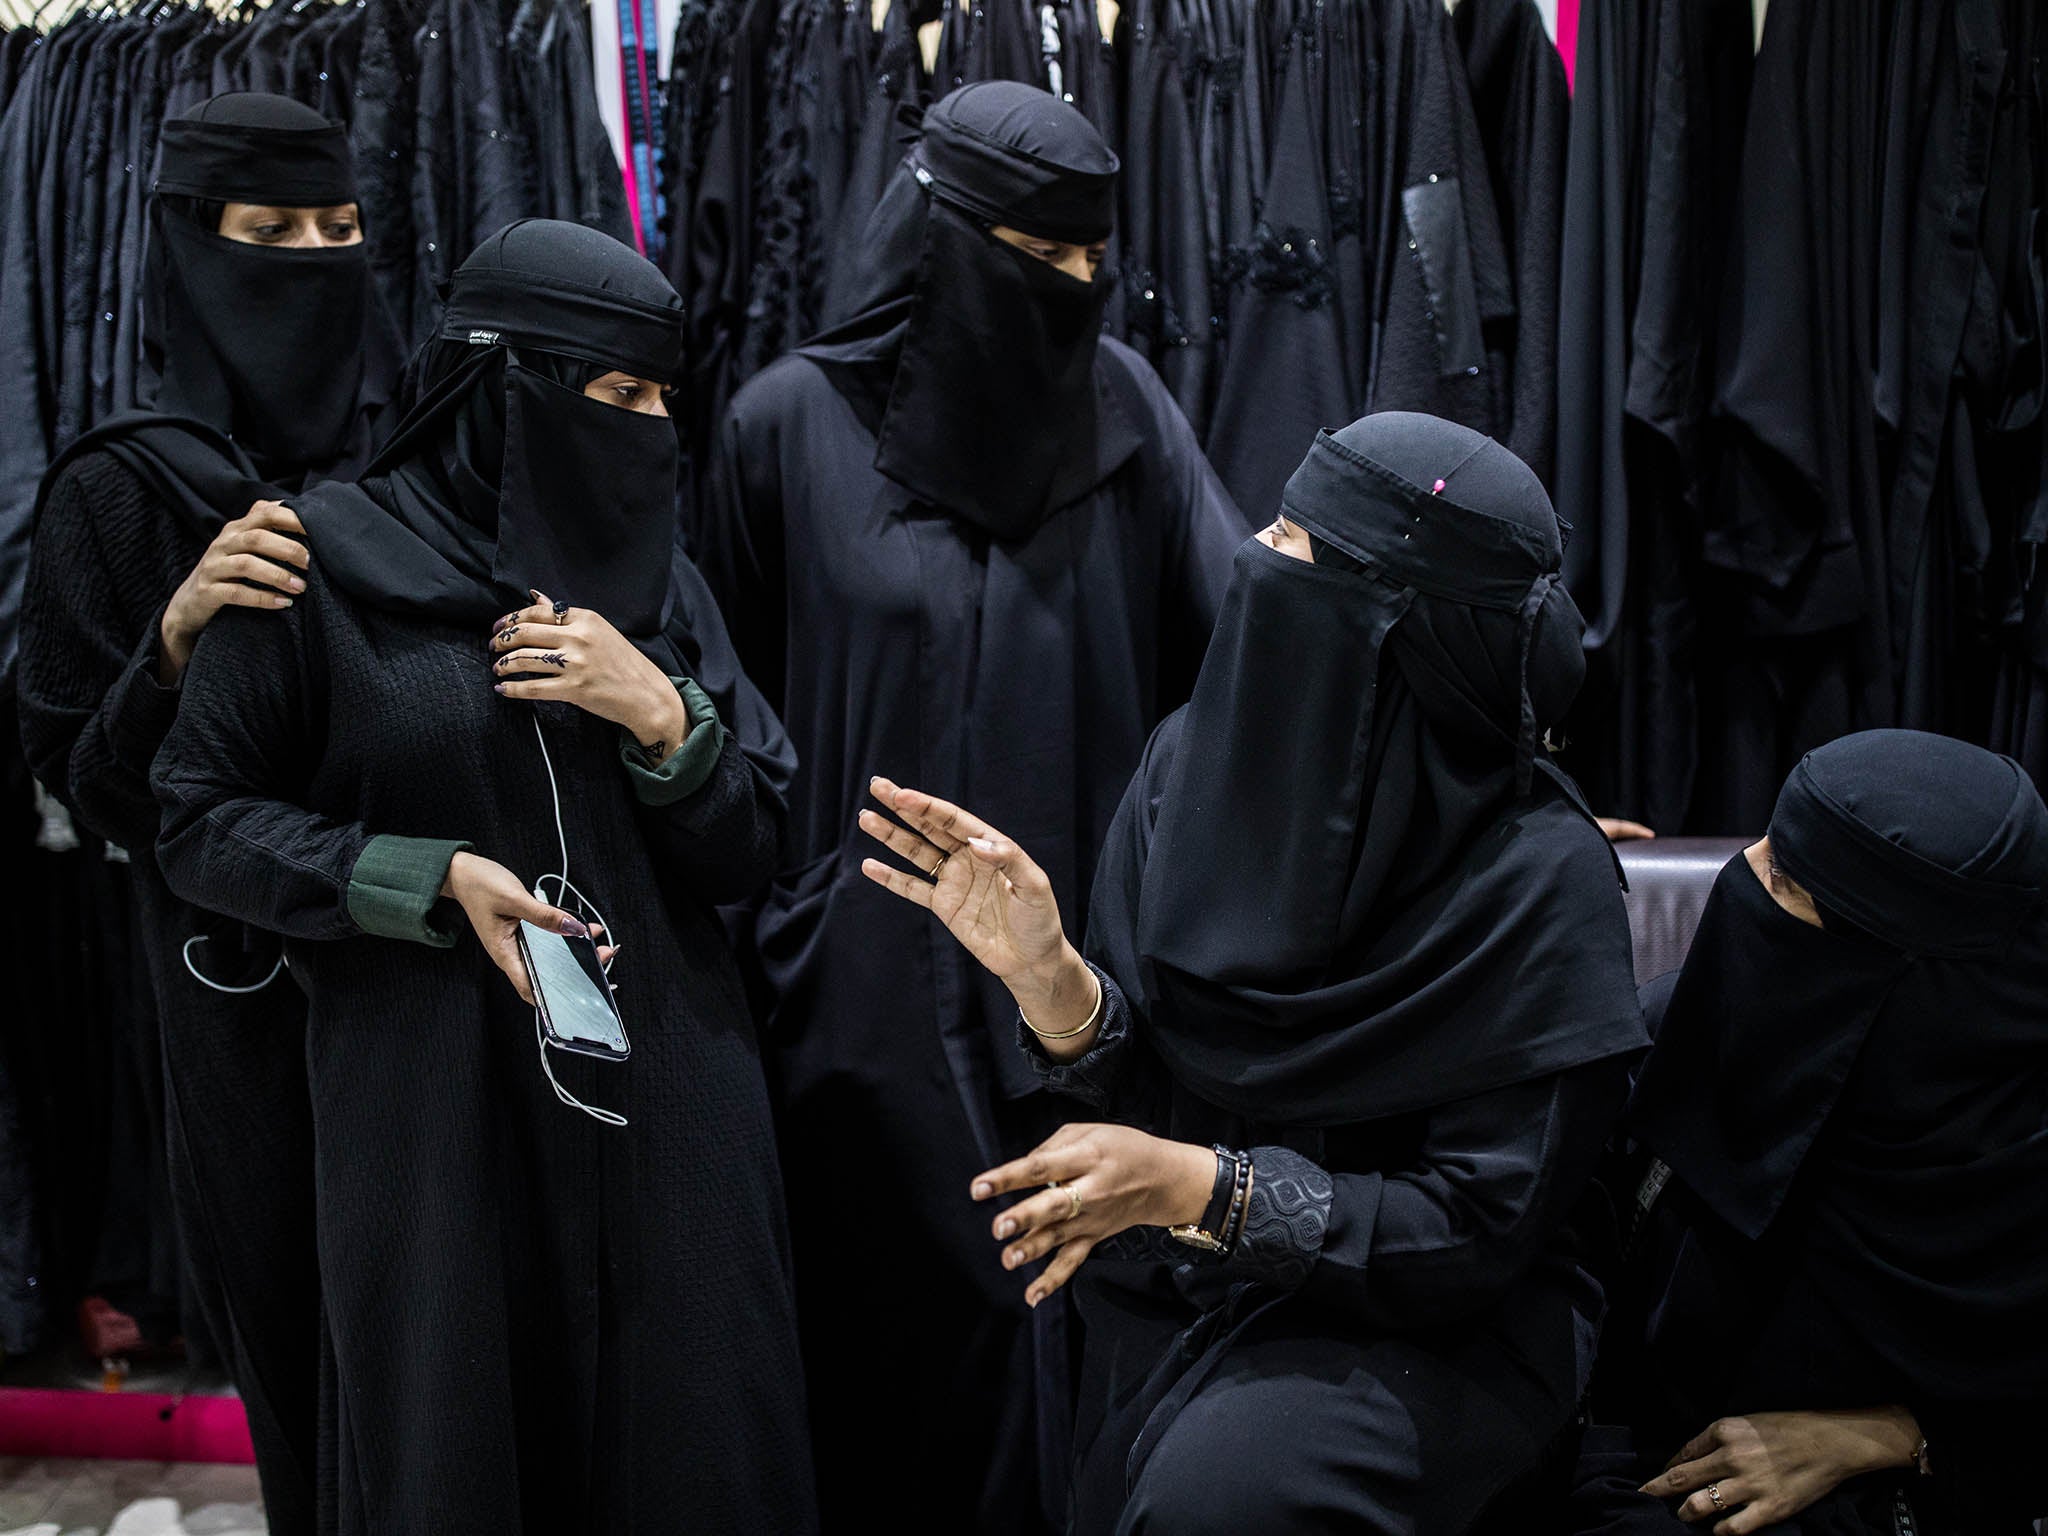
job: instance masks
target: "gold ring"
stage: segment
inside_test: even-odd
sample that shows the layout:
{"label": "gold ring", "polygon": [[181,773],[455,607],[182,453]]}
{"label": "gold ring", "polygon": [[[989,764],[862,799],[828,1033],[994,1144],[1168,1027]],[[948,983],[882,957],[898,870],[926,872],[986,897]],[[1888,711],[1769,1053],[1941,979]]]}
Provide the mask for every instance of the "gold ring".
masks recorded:
{"label": "gold ring", "polygon": [[1065,1184],[1058,1180],[1052,1180],[1047,1183],[1047,1189],[1060,1190],[1069,1197],[1070,1207],[1065,1220],[1069,1222],[1078,1219],[1082,1211],[1083,1205],[1077,1186]]}
{"label": "gold ring", "polygon": [[944,868],[950,857],[950,852],[944,852],[937,863],[926,874],[927,880],[933,884],[937,883]]}

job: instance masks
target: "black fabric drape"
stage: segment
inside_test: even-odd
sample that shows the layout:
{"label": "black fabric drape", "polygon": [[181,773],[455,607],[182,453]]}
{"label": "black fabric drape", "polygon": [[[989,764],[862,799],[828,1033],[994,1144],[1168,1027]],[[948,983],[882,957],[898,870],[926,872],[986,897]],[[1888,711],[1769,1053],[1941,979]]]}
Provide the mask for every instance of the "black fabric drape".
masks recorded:
{"label": "black fabric drape", "polygon": [[2044,159],[2047,155],[2039,7],[1994,0],[1958,4],[1800,0],[1769,10],[1753,62],[1751,8],[1734,0],[1655,5],[1588,4],[1583,12],[1563,261],[1557,450],[1561,505],[1580,527],[1567,575],[1588,616],[1593,675],[1567,753],[1600,804],[1664,827],[1723,833],[1761,826],[1782,776],[1803,751],[1848,731],[1897,723],[2011,749],[2041,777],[2038,548],[2043,529]]}

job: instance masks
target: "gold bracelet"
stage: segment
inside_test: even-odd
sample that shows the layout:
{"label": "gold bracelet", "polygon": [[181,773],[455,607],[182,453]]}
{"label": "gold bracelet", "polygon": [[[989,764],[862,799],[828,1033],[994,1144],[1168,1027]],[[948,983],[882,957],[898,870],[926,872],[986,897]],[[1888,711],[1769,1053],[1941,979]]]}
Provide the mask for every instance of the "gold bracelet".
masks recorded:
{"label": "gold bracelet", "polygon": [[1074,1029],[1060,1033],[1049,1033],[1035,1027],[1019,1008],[1019,1017],[1031,1033],[1044,1041],[1059,1041],[1070,1040],[1086,1033],[1099,1023],[1105,1004],[1105,992],[1100,980],[1091,969],[1090,974],[1095,983],[1095,1003],[1089,1015],[1083,1024]]}

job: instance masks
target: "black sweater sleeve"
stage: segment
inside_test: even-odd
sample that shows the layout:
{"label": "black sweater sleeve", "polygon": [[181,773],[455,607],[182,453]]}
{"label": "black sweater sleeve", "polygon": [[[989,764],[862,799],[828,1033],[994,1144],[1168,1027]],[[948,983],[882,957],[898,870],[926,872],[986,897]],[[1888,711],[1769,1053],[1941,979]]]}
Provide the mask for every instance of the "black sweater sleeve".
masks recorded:
{"label": "black sweater sleeve", "polygon": [[653,848],[674,862],[698,897],[713,905],[745,901],[767,883],[777,865],[786,813],[780,792],[725,723],[714,701],[694,680],[675,679],[690,718],[691,733],[684,747],[659,769],[650,769],[629,737],[621,749],[641,810],[640,820]]}
{"label": "black sweater sleeve", "polygon": [[157,833],[159,813],[149,782],[150,767],[177,711],[179,693],[157,682],[162,611],[171,590],[162,573],[162,558],[142,531],[163,513],[141,481],[122,471],[90,472],[90,456],[61,472],[51,486],[35,534],[26,577],[18,677],[22,741],[31,772],[94,833],[134,853],[149,849]]}
{"label": "black sweater sleeve", "polygon": [[322,816],[295,803],[312,776],[317,739],[313,711],[325,708],[325,684],[312,648],[313,606],[304,600],[283,613],[234,608],[223,610],[203,633],[183,679],[184,698],[155,766],[153,783],[164,812],[157,856],[169,885],[180,897],[196,905],[296,939],[338,939],[363,931],[350,912],[350,885],[372,835],[363,825]]}

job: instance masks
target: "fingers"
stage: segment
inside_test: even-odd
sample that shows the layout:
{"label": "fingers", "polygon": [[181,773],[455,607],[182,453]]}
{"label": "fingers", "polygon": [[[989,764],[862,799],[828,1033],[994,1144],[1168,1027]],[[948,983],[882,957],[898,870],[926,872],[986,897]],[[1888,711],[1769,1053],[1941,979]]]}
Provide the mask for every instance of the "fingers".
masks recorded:
{"label": "fingers", "polygon": [[529,647],[511,651],[497,657],[493,663],[494,670],[500,676],[507,677],[524,672],[541,672],[545,675],[558,675],[566,671],[570,663],[569,655],[560,649],[541,649]]}
{"label": "fingers", "polygon": [[498,914],[505,919],[527,922],[546,931],[569,937],[586,939],[592,937],[592,930],[571,914],[520,890],[516,897],[509,894],[496,903]]}
{"label": "fingers", "polygon": [[294,604],[292,598],[265,587],[259,587],[232,581],[208,584],[204,592],[215,608],[230,606],[241,606],[269,610],[289,608]]}
{"label": "fingers", "polygon": [[1077,1178],[1086,1170],[1085,1157],[1070,1144],[1054,1137],[1025,1157],[1000,1166],[978,1176],[971,1185],[971,1197],[978,1201],[1019,1190],[1048,1185],[1054,1180]]}
{"label": "fingers", "polygon": [[496,693],[506,698],[516,700],[541,701],[553,699],[573,699],[574,684],[563,676],[549,676],[494,683],[493,688]]}
{"label": "fingers", "polygon": [[1709,1484],[1720,1496],[1718,1507],[1712,1494],[1704,1488],[1688,1497],[1676,1512],[1680,1520],[1690,1524],[1711,1521],[1721,1522],[1740,1513],[1749,1498],[1740,1480],[1723,1478]]}
{"label": "fingers", "polygon": [[297,514],[283,503],[272,500],[258,500],[252,504],[248,512],[239,521],[252,527],[274,529],[288,534],[303,535],[305,530]]}
{"label": "fingers", "polygon": [[1641,823],[1624,819],[1602,817],[1597,819],[1601,830],[1611,842],[1655,839],[1656,835],[1653,829]]}
{"label": "fingers", "polygon": [[540,600],[529,606],[500,618],[493,627],[494,636],[514,626],[530,627],[543,626],[550,630],[560,630],[575,610],[569,610],[558,617],[551,602]]}
{"label": "fingers", "polygon": [[1062,1245],[1044,1271],[1027,1289],[1025,1298],[1028,1305],[1034,1308],[1066,1284],[1092,1251],[1096,1238],[1075,1238]]}
{"label": "fingers", "polygon": [[1673,1497],[1705,1486],[1733,1470],[1731,1459],[1711,1441],[1707,1441],[1701,1455],[1703,1437],[1689,1444],[1686,1450],[1694,1453],[1693,1458],[1674,1465],[1642,1487],[1641,1491],[1657,1497]]}
{"label": "fingers", "polygon": [[[1043,1240],[1050,1231],[1071,1220],[1075,1206],[1068,1190],[1080,1187],[1078,1181],[1064,1182],[1058,1190],[1049,1188],[999,1213],[992,1221],[991,1232],[996,1241],[1008,1242],[1014,1239],[1025,1245],[1035,1237],[1041,1240],[1030,1258],[1048,1250],[1052,1243]],[[1086,1199],[1084,1191],[1083,1208],[1085,1213]]]}
{"label": "fingers", "polygon": [[533,1007],[536,1001],[524,961],[515,942],[508,938],[492,943],[488,949],[493,961],[505,975],[523,1001]]}
{"label": "fingers", "polygon": [[306,545],[279,533],[251,528],[241,533],[234,543],[241,552],[257,555],[281,565],[303,570],[310,566],[310,553]]}
{"label": "fingers", "polygon": [[929,877],[932,868],[941,857],[939,850],[924,838],[870,810],[862,810],[857,818],[860,829]]}
{"label": "fingers", "polygon": [[957,806],[919,791],[902,788],[886,778],[878,776],[871,780],[871,793],[944,852],[951,852],[961,847],[970,836],[1006,842],[999,833],[976,817]]}
{"label": "fingers", "polygon": [[[929,880],[906,872],[872,858],[866,858],[861,863],[862,874],[896,895],[928,910],[932,905],[934,887]],[[507,687],[516,685],[500,685],[500,691],[505,692]]]}
{"label": "fingers", "polygon": [[289,568],[253,554],[236,553],[216,557],[208,574],[213,580],[223,582],[231,580],[256,583],[295,594],[305,592],[306,582]]}

